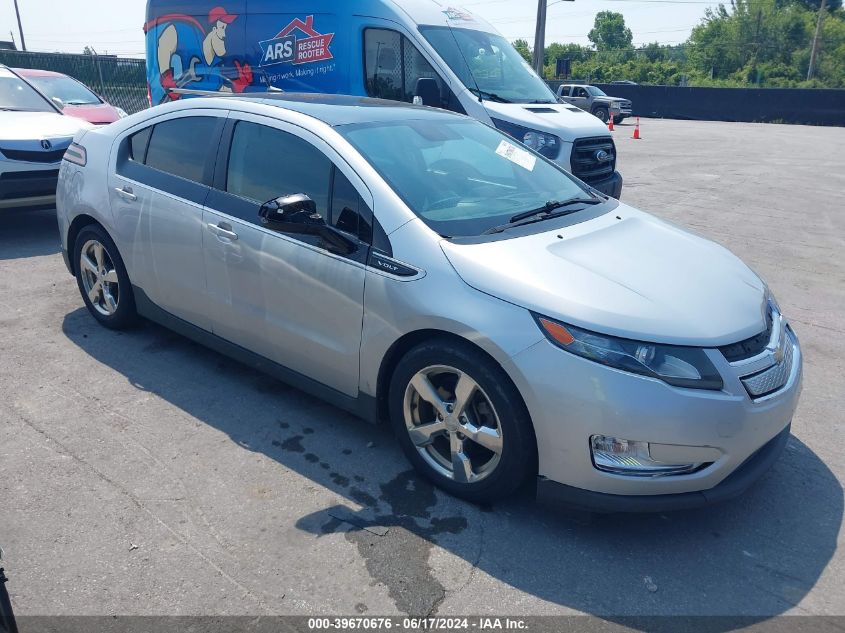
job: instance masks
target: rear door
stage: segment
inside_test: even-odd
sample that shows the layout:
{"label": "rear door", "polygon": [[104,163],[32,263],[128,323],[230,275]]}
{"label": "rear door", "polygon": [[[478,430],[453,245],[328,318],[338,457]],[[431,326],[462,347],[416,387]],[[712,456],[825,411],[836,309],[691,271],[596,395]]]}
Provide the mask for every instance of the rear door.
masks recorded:
{"label": "rear door", "polygon": [[226,116],[214,110],[200,111],[163,118],[139,130],[134,130],[119,141],[114,169],[110,171],[109,193],[121,242],[129,244],[127,265],[134,285],[139,286],[153,303],[170,313],[204,329],[210,330],[202,245],[203,235],[202,210],[209,192],[216,153]]}
{"label": "rear door", "polygon": [[[211,195],[204,214],[205,246],[204,254],[214,333],[224,338],[347,395],[357,397],[365,270],[372,233],[372,201],[368,190],[354,172],[327,144],[301,128],[259,116],[231,113]],[[263,226],[258,215],[261,204],[281,196],[301,193],[308,194],[327,223],[343,231],[356,247],[353,253],[341,254],[317,236],[285,233]]]}

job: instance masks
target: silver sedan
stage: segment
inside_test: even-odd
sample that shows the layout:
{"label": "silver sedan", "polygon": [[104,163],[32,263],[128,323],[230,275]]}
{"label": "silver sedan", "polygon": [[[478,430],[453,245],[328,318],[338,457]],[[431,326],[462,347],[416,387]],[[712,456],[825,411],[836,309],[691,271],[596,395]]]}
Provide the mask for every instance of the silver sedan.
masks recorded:
{"label": "silver sedan", "polygon": [[473,120],[438,110],[349,97],[289,95],[184,99],[78,135],[61,165],[57,213],[67,264],[93,317],[108,328],[127,328],[141,315],[368,419],[391,423],[406,455],[421,474],[454,495],[485,502],[534,484],[542,497],[605,511],[667,510],[700,505],[739,495],[774,462],[785,444],[800,391],[802,359],[798,341],[765,283],[728,250],[603,195],[502,133]]}

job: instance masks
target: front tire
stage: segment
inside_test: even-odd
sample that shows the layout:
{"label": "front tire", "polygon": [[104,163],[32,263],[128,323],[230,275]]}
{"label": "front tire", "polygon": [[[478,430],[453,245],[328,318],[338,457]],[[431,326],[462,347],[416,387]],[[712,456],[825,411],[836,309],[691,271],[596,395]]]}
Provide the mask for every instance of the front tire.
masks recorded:
{"label": "front tire", "polygon": [[618,125],[622,123],[626,117],[624,116],[616,116],[613,118],[615,126],[616,125]]}
{"label": "front tire", "polygon": [[131,326],[137,321],[137,314],[131,284],[124,264],[116,246],[104,229],[97,225],[89,225],[82,229],[75,240],[73,253],[78,287],[86,306],[93,317],[102,325],[110,329],[120,330]]}
{"label": "front tire", "polygon": [[450,340],[437,340],[421,344],[408,352],[395,369],[390,387],[389,404],[391,422],[404,453],[419,473],[434,484],[453,495],[477,503],[493,501],[507,496],[517,490],[531,474],[536,474],[536,443],[530,419],[518,391],[501,368],[482,351],[468,344],[456,344]]}
{"label": "front tire", "polygon": [[594,110],[593,114],[598,118],[604,123],[607,124],[610,117],[609,112],[607,108],[598,108]]}

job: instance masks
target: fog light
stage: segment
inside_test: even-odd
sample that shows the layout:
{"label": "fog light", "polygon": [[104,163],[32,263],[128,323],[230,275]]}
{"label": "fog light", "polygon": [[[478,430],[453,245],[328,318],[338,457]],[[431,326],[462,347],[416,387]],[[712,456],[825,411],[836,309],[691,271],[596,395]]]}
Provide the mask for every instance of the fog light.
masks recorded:
{"label": "fog light", "polygon": [[592,460],[595,467],[599,470],[615,474],[633,476],[654,477],[676,475],[693,472],[699,468],[702,464],[665,464],[651,459],[649,443],[645,442],[635,441],[599,435],[590,437]]}

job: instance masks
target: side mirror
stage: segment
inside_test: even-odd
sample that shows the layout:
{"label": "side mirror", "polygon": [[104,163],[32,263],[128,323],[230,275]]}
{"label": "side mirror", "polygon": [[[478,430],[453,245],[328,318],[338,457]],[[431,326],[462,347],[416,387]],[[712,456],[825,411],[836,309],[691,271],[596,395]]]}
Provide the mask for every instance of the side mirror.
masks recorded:
{"label": "side mirror", "polygon": [[414,104],[432,107],[441,107],[443,104],[439,86],[437,82],[434,78],[419,78],[416,83],[414,95]]}
{"label": "side mirror", "polygon": [[317,211],[316,203],[308,196],[300,193],[276,198],[265,203],[260,207],[259,214],[261,224],[273,229],[283,230],[287,232],[305,233],[312,232],[308,227],[314,227],[325,226],[325,221]]}
{"label": "side mirror", "polygon": [[58,108],[63,110],[65,108],[65,104],[61,98],[53,96],[51,99]]}
{"label": "side mirror", "polygon": [[316,203],[308,196],[300,193],[281,197],[269,201],[260,206],[259,217],[262,225],[270,229],[286,233],[319,236],[321,246],[330,252],[345,256],[355,253],[359,247],[356,242],[346,237],[339,231],[326,223],[324,219],[317,211]]}

